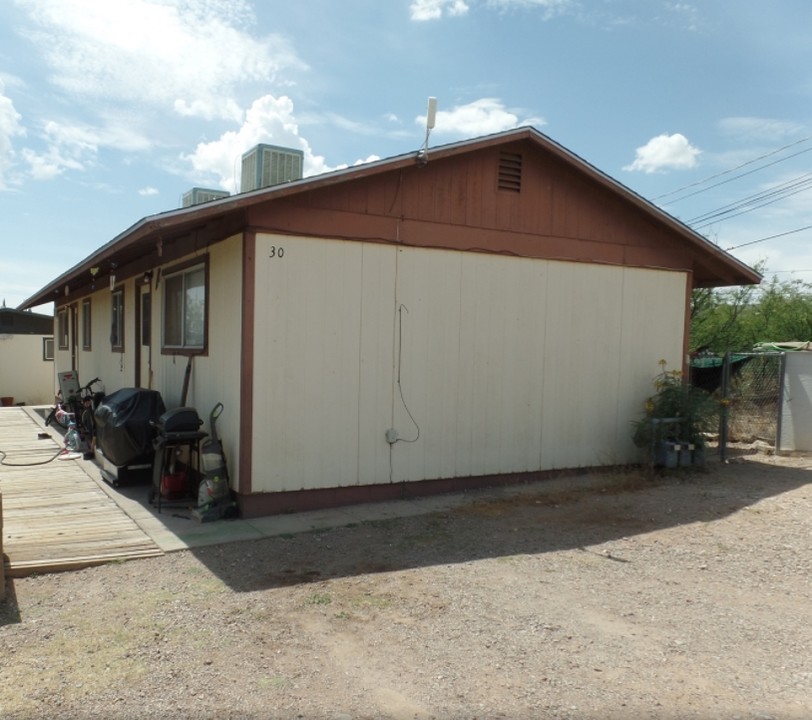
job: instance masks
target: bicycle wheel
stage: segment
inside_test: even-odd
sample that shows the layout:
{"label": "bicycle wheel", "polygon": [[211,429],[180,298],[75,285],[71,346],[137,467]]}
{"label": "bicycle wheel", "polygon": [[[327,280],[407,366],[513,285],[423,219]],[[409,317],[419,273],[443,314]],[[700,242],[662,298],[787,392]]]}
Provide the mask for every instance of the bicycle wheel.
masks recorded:
{"label": "bicycle wheel", "polygon": [[66,431],[69,423],[69,414],[64,411],[59,405],[52,408],[45,421],[46,426],[53,424],[57,425]]}
{"label": "bicycle wheel", "polygon": [[95,420],[93,408],[85,407],[79,417],[80,421],[80,431],[89,439],[95,436]]}

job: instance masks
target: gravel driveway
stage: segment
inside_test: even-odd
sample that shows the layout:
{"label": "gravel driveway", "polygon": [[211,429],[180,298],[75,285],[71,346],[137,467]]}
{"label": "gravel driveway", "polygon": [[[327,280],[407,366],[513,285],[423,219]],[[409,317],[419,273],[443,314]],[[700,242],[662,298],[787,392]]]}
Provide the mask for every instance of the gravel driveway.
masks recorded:
{"label": "gravel driveway", "polygon": [[213,547],[74,572],[11,580],[0,613],[0,716],[6,718],[303,718],[316,720],[489,718],[793,720],[812,719],[812,590],[811,586],[812,512],[808,459],[755,455],[699,473],[670,475],[650,481],[634,474],[606,476],[604,490],[543,493],[536,486],[505,500],[487,496],[442,514],[371,523],[316,533]]}

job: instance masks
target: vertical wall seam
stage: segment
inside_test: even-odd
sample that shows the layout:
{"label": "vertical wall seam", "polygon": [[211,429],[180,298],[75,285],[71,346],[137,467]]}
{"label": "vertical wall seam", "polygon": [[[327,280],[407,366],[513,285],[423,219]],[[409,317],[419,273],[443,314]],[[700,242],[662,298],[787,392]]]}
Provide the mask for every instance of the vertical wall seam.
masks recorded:
{"label": "vertical wall seam", "polygon": [[540,470],[543,466],[544,448],[544,425],[545,421],[544,404],[546,381],[546,361],[548,349],[548,333],[550,309],[549,304],[550,287],[551,283],[550,278],[551,274],[549,261],[543,260],[544,288],[544,311],[543,316],[541,366],[540,370],[542,378],[539,397],[540,409],[539,441],[538,450],[537,466]]}
{"label": "vertical wall seam", "polygon": [[626,313],[625,309],[626,305],[626,285],[628,272],[628,268],[623,268],[621,275],[619,325],[618,336],[619,334],[618,353],[618,372],[616,378],[615,424],[614,432],[615,444],[618,448],[621,441],[620,435],[621,431],[620,418],[624,369],[623,356],[623,349],[625,345],[625,339],[624,334]]}
{"label": "vertical wall seam", "polygon": [[365,246],[361,243],[360,254],[360,281],[359,306],[358,351],[358,378],[356,399],[357,403],[356,416],[356,467],[355,471],[356,485],[360,485],[361,479],[361,427],[363,372],[363,351],[364,341],[363,336],[365,315],[364,311],[365,267]]}

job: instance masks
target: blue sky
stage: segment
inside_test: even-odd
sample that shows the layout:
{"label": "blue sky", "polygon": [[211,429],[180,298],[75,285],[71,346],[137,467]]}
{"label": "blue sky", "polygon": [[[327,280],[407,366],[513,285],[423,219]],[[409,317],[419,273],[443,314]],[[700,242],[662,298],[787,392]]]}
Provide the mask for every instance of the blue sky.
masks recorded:
{"label": "blue sky", "polygon": [[810,0],[698,0],[694,3],[665,0],[14,0],[2,0],[0,13],[0,300],[13,307],[143,217],[179,207],[182,194],[194,185],[235,190],[240,154],[261,141],[304,150],[306,175],[417,150],[423,143],[427,97],[436,96],[438,111],[431,146],[530,124],[624,184],[687,223],[748,264],[765,261],[768,276],[812,280],[812,10]]}

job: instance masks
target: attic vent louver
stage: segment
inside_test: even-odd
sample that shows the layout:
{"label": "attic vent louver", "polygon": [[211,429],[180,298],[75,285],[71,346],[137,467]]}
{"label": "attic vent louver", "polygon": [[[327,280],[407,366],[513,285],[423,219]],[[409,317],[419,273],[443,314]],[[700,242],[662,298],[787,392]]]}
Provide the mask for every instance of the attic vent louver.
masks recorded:
{"label": "attic vent louver", "polygon": [[259,144],[242,156],[241,193],[282,183],[301,179],[303,175],[303,151],[264,144]]}
{"label": "attic vent louver", "polygon": [[500,152],[499,162],[498,183],[498,189],[513,192],[521,192],[522,158],[520,154],[505,152]]}

